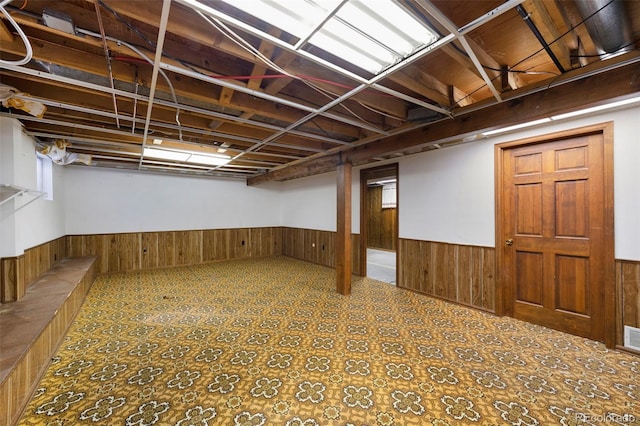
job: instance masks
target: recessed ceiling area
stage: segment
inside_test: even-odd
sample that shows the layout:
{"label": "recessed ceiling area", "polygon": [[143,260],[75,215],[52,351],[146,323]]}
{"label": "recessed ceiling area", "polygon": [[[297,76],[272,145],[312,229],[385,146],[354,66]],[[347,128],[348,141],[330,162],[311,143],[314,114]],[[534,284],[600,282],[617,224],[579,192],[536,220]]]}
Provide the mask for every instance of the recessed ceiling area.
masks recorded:
{"label": "recessed ceiling area", "polygon": [[[1,5],[0,40],[0,115],[20,119],[27,133],[43,146],[64,140],[67,152],[91,156],[91,164],[73,163],[74,167],[101,167],[243,179],[250,184],[289,179],[329,171],[343,160],[358,165],[472,140],[500,128],[553,117],[637,96],[638,85],[627,84],[639,62],[640,2],[615,0],[485,0],[472,2],[452,0],[259,0],[63,0],[4,0]],[[572,95],[586,85],[590,89],[588,98]]]}

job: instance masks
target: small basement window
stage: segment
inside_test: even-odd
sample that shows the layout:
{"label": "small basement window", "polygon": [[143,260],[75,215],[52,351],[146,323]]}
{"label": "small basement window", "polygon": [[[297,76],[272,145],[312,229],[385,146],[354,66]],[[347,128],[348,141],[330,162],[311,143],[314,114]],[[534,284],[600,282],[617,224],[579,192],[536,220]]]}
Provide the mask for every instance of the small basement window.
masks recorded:
{"label": "small basement window", "polygon": [[53,200],[53,168],[52,161],[49,157],[38,155],[36,157],[37,179],[37,191],[44,193],[42,198],[46,200]]}
{"label": "small basement window", "polygon": [[397,200],[396,181],[388,183],[383,184],[382,193],[382,209],[389,208],[397,208]]}

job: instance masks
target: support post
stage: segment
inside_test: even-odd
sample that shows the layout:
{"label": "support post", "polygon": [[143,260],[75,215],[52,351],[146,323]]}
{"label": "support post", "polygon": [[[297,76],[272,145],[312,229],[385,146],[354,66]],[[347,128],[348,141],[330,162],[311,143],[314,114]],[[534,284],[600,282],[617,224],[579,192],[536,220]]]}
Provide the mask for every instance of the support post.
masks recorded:
{"label": "support post", "polygon": [[352,259],[351,227],[352,215],[351,191],[352,185],[352,165],[348,162],[344,162],[337,166],[337,219],[336,254],[336,286],[337,292],[343,295],[349,295],[351,291]]}

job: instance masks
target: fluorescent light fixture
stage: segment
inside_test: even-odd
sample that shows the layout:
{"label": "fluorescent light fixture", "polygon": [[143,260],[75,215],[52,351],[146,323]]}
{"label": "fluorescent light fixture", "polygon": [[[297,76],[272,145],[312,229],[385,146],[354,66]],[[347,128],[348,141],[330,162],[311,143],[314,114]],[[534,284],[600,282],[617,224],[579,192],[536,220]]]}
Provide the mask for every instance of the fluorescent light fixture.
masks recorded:
{"label": "fluorescent light fixture", "polygon": [[393,64],[409,56],[421,48],[437,41],[439,36],[424,23],[391,0],[381,1],[348,0],[335,12],[342,0],[222,0],[225,2],[303,40],[307,40],[308,44],[318,47],[367,71],[376,74]]}
{"label": "fluorescent light fixture", "polygon": [[231,156],[219,154],[199,153],[178,150],[160,149],[149,147],[144,147],[144,156],[148,157],[174,161],[215,166],[220,166],[228,164],[231,160]]}
{"label": "fluorescent light fixture", "polygon": [[629,105],[636,103],[640,103],[640,97],[635,97],[624,100],[602,105],[581,110],[571,112],[550,117],[553,120],[560,120],[564,119],[592,113],[602,111],[619,107]]}
{"label": "fluorescent light fixture", "polygon": [[167,160],[178,161],[185,162],[190,156],[190,154],[186,152],[161,149],[146,147],[144,149],[144,156],[149,157]]}
{"label": "fluorescent light fixture", "polygon": [[186,162],[216,166],[220,166],[225,165],[230,162],[230,157],[225,155],[208,155],[192,154]]}
{"label": "fluorescent light fixture", "polygon": [[[638,103],[640,103],[640,96],[623,100],[588,108],[537,120],[497,129],[489,131],[482,132],[480,136],[489,136],[512,131],[545,123],[589,114],[617,108]],[[463,141],[472,140],[470,137],[463,139]]]}
{"label": "fluorescent light fixture", "polygon": [[528,127],[530,127],[549,122],[551,121],[551,118],[544,118],[542,119],[536,120],[507,127],[501,128],[494,130],[483,132],[482,135],[487,136],[494,135],[511,131]]}

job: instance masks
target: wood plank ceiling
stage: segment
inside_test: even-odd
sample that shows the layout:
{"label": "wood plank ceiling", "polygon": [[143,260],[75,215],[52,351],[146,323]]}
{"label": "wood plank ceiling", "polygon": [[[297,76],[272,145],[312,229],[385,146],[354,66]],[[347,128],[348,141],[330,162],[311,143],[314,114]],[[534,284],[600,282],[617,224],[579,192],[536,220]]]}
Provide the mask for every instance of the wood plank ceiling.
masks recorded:
{"label": "wood plank ceiling", "polygon": [[[0,2],[6,11],[0,23],[0,84],[14,88],[13,103],[4,103],[0,115],[18,118],[32,136],[45,146],[58,139],[70,143],[65,152],[92,155],[91,165],[73,163],[83,167],[105,167],[247,179],[251,185],[270,180],[285,180],[333,170],[343,160],[358,165],[473,139],[484,130],[535,119],[639,93],[640,2],[612,0],[476,0],[371,0],[384,9],[384,2],[393,1],[439,32],[439,40],[378,74],[370,74],[317,48],[311,48],[286,32],[218,0],[63,0],[7,0]],[[229,164],[214,166],[144,156],[144,146],[228,155]],[[38,118],[20,109],[21,102],[35,101],[47,106],[44,115]],[[33,51],[32,58],[22,66],[6,62],[25,58],[25,44],[16,27],[22,29]],[[42,18],[49,15],[73,24],[69,31]]]}

